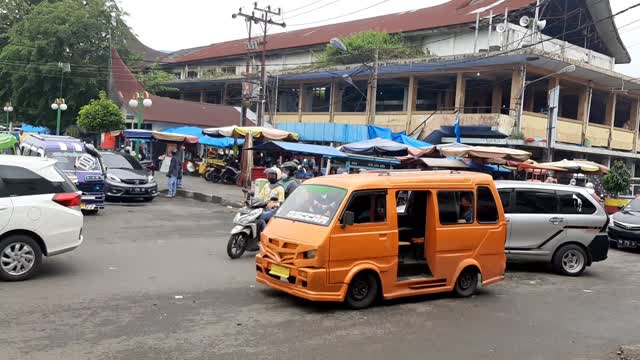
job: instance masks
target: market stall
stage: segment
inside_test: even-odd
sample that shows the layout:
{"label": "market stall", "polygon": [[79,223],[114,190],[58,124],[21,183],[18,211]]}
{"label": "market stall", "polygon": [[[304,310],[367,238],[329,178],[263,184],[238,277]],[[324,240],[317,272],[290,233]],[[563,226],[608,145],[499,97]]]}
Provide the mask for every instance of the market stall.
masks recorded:
{"label": "market stall", "polygon": [[249,187],[253,178],[253,174],[263,173],[265,167],[257,167],[254,172],[254,167],[253,150],[247,150],[253,148],[254,140],[263,141],[290,141],[288,142],[298,141],[299,135],[295,133],[272,128],[260,127],[243,127],[233,126],[214,128],[210,128],[202,130],[202,134],[212,137],[227,137],[237,139],[244,139],[243,149],[241,157],[240,170],[241,168],[240,185],[244,187]]}
{"label": "market stall", "polygon": [[145,152],[143,161],[148,159],[152,162],[150,167],[154,170],[163,169],[165,163],[164,159],[168,156],[173,149],[178,150],[181,145],[185,145],[186,151],[195,152],[195,145],[199,140],[197,137],[185,134],[161,132],[148,130],[129,129],[122,132],[124,138],[133,142],[142,142],[149,147],[145,149],[146,146],[141,146],[140,149]]}

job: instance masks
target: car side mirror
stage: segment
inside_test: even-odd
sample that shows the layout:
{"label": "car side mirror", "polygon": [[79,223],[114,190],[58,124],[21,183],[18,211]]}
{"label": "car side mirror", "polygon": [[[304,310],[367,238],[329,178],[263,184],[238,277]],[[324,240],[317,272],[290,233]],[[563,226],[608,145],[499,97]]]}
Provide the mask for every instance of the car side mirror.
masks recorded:
{"label": "car side mirror", "polygon": [[354,225],[355,221],[355,216],[354,212],[350,211],[345,211],[342,218],[342,227],[343,229],[347,227],[347,226],[351,226]]}

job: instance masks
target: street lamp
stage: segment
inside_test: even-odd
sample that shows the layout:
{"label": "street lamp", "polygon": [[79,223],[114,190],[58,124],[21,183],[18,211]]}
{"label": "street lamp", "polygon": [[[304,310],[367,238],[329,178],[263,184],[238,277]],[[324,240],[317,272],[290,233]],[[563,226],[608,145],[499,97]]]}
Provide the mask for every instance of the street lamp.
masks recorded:
{"label": "street lamp", "polygon": [[[379,63],[379,50],[377,47],[374,51],[374,59],[373,78],[371,82],[371,98],[369,102],[369,123],[374,125],[376,115],[377,95],[378,85]],[[344,42],[338,38],[331,38],[329,44],[330,46],[340,51],[345,53],[349,53],[350,51]],[[354,84],[352,79],[348,75],[343,77],[343,79],[353,86],[362,94],[364,93]],[[370,68],[367,64],[364,65]]]}
{"label": "street lamp", "polygon": [[51,109],[57,112],[56,131],[56,135],[60,135],[61,119],[61,112],[67,110],[67,105],[64,98],[57,98],[51,105]]}
{"label": "street lamp", "polygon": [[[149,108],[153,104],[151,99],[149,93],[145,91],[146,92],[136,92],[133,97],[129,102],[129,106],[132,108],[137,109],[137,128],[140,129],[142,128],[143,118],[143,111],[145,107]],[[136,142],[136,153],[139,153],[139,146],[140,146],[139,142]]]}
{"label": "street lamp", "polygon": [[13,112],[14,110],[14,109],[11,105],[11,103],[7,103],[4,107],[3,110],[6,114],[6,122],[7,128],[10,132],[12,131],[12,127],[9,118],[9,113]]}

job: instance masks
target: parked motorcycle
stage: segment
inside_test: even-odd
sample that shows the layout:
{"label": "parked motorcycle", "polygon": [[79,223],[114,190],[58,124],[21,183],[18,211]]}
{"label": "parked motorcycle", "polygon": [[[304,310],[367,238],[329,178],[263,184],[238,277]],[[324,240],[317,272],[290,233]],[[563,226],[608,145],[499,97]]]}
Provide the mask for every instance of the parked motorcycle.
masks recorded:
{"label": "parked motorcycle", "polygon": [[224,184],[236,184],[240,176],[240,172],[239,170],[235,168],[230,166],[226,166],[222,172],[220,176],[220,182]]}
{"label": "parked motorcycle", "polygon": [[264,211],[265,203],[255,199],[251,199],[245,207],[239,210],[233,221],[235,225],[231,231],[231,235],[227,245],[227,254],[232,259],[236,259],[242,256],[245,251],[259,251],[259,245],[260,235],[258,231],[257,223]]}

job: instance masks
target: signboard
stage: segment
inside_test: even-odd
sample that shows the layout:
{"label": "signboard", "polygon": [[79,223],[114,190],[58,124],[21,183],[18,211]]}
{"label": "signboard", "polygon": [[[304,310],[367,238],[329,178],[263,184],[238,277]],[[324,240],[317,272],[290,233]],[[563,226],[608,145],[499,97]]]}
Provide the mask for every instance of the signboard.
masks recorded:
{"label": "signboard", "polygon": [[357,168],[380,169],[392,169],[392,164],[386,163],[382,163],[373,161],[365,160],[349,160],[349,167],[352,168]]}

